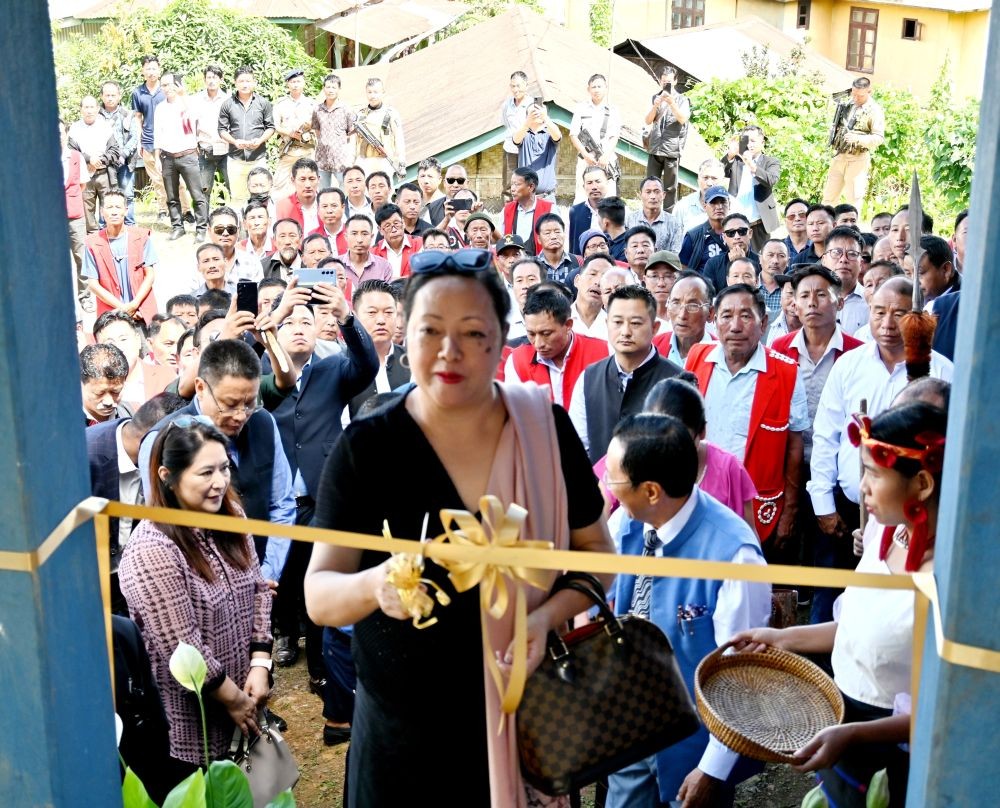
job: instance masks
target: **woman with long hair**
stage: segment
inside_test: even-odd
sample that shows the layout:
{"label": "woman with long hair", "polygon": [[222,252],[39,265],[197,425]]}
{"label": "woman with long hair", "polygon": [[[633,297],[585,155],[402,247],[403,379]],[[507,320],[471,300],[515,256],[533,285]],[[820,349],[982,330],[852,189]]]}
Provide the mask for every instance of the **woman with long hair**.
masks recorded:
{"label": "woman with long hair", "polygon": [[[848,588],[839,600],[840,610],[836,622],[780,629],[763,628],[739,633],[733,638],[739,650],[757,650],[769,645],[799,653],[830,653],[835,681],[844,696],[845,723],[824,729],[796,753],[799,771],[815,771],[830,804],[842,808],[865,806],[865,792],[874,773],[887,768],[891,806],[905,805],[908,756],[899,746],[909,741],[910,719],[908,703],[911,674],[914,597],[910,591]],[[892,407],[871,419],[858,416],[849,429],[849,437],[861,450],[864,471],[860,486],[872,518],[885,527],[879,541],[870,541],[857,568],[858,572],[894,574],[931,571],[933,563],[947,417],[944,411],[923,401]]]}
{"label": "woman with long hair", "polygon": [[[248,535],[142,521],[138,524],[125,547],[118,574],[132,619],[139,625],[170,726],[170,759],[161,784],[166,790],[205,763],[199,706],[195,694],[178,683],[169,672],[169,659],[181,641],[198,648],[208,665],[204,688],[209,756],[215,759],[227,753],[236,726],[248,734],[258,731],[256,713],[264,706],[270,690],[270,594],[261,574],[251,539]],[[231,470],[226,437],[204,416],[180,416],[161,429],[152,447],[150,477],[152,490],[145,493],[148,505],[240,517],[244,515],[238,496],[229,483]]]}

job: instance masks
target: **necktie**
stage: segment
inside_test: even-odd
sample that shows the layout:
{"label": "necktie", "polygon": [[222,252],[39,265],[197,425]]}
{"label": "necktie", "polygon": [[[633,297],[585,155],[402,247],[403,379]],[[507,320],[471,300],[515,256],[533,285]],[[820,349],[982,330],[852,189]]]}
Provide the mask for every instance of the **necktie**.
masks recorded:
{"label": "necktie", "polygon": [[[635,582],[632,605],[630,610],[632,614],[648,619],[650,611],[650,603],[652,576],[646,575],[638,575]],[[651,529],[645,532],[644,537],[643,557],[650,557],[655,555],[656,549],[660,546],[661,542],[656,531]]]}

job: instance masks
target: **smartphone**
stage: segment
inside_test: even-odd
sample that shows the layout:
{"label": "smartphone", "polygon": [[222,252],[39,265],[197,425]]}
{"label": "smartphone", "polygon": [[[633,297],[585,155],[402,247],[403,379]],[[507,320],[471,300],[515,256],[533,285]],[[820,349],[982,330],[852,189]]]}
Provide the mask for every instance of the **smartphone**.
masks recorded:
{"label": "smartphone", "polygon": [[255,281],[241,280],[237,282],[237,310],[250,313],[256,316],[258,312],[258,287]]}
{"label": "smartphone", "polygon": [[453,199],[449,202],[454,211],[472,210],[471,209],[474,200],[466,198],[459,199]]}
{"label": "smartphone", "polygon": [[739,154],[743,156],[749,148],[749,136],[745,134],[740,136],[739,143]]}
{"label": "smartphone", "polygon": [[327,283],[337,286],[337,270],[335,266],[318,269],[303,268],[296,270],[296,276],[298,279],[298,287],[303,288],[312,289],[318,283]]}

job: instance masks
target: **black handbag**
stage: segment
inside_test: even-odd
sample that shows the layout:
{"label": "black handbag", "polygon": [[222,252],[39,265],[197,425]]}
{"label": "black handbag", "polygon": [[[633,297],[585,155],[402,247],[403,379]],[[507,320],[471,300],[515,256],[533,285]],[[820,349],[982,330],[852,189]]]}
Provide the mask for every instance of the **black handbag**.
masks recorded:
{"label": "black handbag", "polygon": [[560,637],[550,631],[544,661],[528,680],[517,714],[517,735],[523,778],[538,790],[552,796],[565,795],[655,753],[695,733],[700,725],[691,697],[685,685],[668,638],[650,621],[631,615],[616,618],[607,605],[604,590],[597,578],[583,573],[571,573],[558,579],[552,592],[570,588],[589,597],[600,610],[600,619]]}

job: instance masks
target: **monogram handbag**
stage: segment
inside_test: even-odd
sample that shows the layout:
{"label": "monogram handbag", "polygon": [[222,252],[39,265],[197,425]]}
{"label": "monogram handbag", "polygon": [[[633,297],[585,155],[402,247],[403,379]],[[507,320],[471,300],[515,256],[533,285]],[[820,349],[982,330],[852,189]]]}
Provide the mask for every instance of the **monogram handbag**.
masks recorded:
{"label": "monogram handbag", "polygon": [[583,573],[570,573],[557,580],[552,593],[569,588],[588,596],[599,609],[599,620],[560,637],[550,631],[544,660],[528,681],[517,714],[518,744],[523,778],[538,790],[552,796],[565,795],[690,736],[698,730],[699,722],[692,699],[686,688],[668,638],[650,621],[631,615],[616,618],[607,605],[604,590],[597,578]]}
{"label": "monogram handbag", "polygon": [[267,722],[266,712],[262,711],[257,722],[262,734],[252,739],[243,735],[238,727],[235,732],[230,749],[230,756],[247,776],[253,798],[254,808],[263,808],[280,793],[295,786],[299,779],[299,769],[285,741],[276,728]]}

